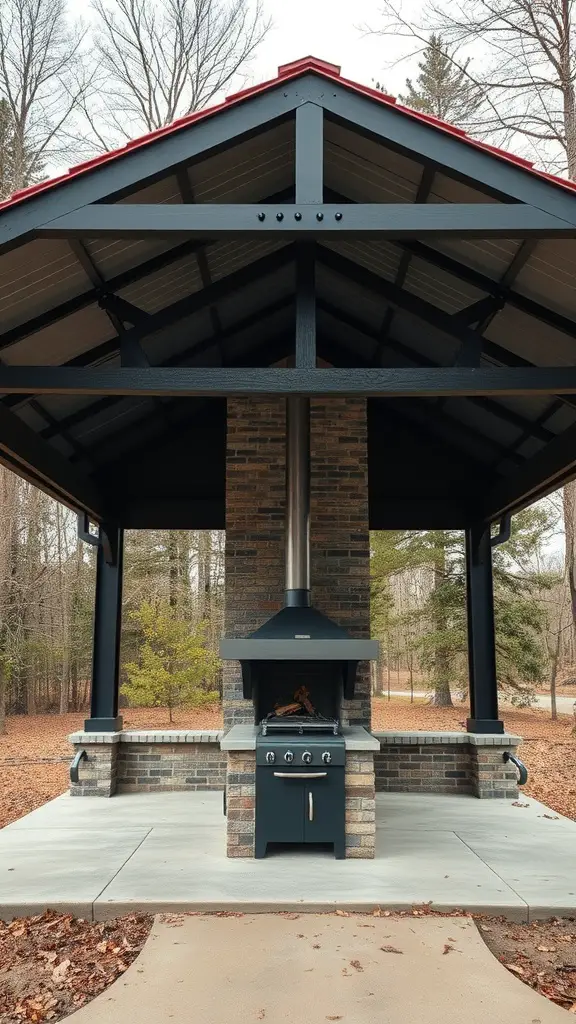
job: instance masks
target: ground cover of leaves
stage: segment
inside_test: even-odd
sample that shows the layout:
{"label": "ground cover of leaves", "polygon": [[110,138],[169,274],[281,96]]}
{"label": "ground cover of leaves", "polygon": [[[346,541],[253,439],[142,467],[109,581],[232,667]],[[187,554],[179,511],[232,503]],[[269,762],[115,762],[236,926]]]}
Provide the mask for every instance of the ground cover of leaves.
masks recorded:
{"label": "ground cover of leaves", "polygon": [[0,923],[0,1024],[40,1024],[45,1021],[56,1021],[74,1011],[105,989],[123,973],[139,953],[148,935],[152,921],[151,916],[133,914],[113,921],[94,923],[49,911],[41,915]]}
{"label": "ground cover of leaves", "polygon": [[530,924],[518,924],[502,919],[483,918],[477,921],[480,933],[493,954],[517,977],[541,994],[571,1012],[576,1014],[576,920],[555,918],[545,922],[537,921]]}

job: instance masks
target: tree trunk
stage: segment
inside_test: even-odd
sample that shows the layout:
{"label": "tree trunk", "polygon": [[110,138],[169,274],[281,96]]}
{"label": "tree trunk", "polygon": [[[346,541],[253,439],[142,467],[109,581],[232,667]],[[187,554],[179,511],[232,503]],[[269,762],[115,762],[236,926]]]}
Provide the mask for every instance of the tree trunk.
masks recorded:
{"label": "tree trunk", "polygon": [[576,627],[576,538],[575,534],[576,498],[576,479],[565,485],[562,492],[565,539],[565,576],[570,602],[572,633],[573,638]]}
{"label": "tree trunk", "polygon": [[433,672],[434,694],[432,700],[432,705],[440,707],[453,707],[450,687],[450,679],[452,664],[452,660],[449,653],[443,645],[442,637],[448,626],[446,613],[442,603],[441,589],[445,580],[446,570],[446,535],[444,531],[435,531],[433,536],[434,554],[434,582],[435,600],[433,604],[434,630],[439,638],[435,654]]}

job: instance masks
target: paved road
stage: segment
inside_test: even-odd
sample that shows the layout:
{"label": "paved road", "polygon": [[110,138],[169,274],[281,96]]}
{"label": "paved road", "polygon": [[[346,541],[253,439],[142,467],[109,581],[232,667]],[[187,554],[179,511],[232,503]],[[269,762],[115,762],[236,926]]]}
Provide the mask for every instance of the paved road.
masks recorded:
{"label": "paved road", "polygon": [[[576,697],[572,696],[557,696],[557,709],[559,713],[566,714],[573,714]],[[547,710],[551,710],[551,698],[547,695],[537,695],[533,705]],[[428,691],[414,691],[414,697],[419,698],[424,698],[430,695]],[[391,691],[391,696],[409,696],[409,691]],[[388,694],[386,690],[385,696]]]}
{"label": "paved road", "polygon": [[345,1024],[460,1024],[484,1024],[488,1021],[508,1021],[512,1024],[562,1024],[567,1013],[509,974],[488,949],[471,918],[403,919],[352,915],[345,917],[302,913],[285,916],[265,914],[226,917],[202,916],[156,919],[151,936],[139,957],[112,986],[69,1018],[70,1024],[114,1024],[135,1019],[142,1024],[172,1024],[193,1019],[204,1024],[251,1024],[259,1021],[275,1024],[341,1021]]}

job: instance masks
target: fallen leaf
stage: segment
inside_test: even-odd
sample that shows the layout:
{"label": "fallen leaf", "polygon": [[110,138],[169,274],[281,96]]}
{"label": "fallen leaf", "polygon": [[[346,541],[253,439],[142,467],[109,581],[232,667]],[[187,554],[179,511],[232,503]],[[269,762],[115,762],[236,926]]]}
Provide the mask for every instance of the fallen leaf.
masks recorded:
{"label": "fallen leaf", "polygon": [[98,952],[103,953],[107,952],[108,944],[106,940],[103,941],[97,944],[96,948]]}
{"label": "fallen leaf", "polygon": [[381,950],[388,953],[403,954],[403,952],[397,948],[391,945],[380,946]]}
{"label": "fallen leaf", "polygon": [[454,946],[449,943],[444,943],[443,955],[447,955],[449,953],[454,950]]}
{"label": "fallen leaf", "polygon": [[66,974],[71,963],[70,959],[63,959],[54,969],[52,973],[52,980],[56,982],[62,981]]}
{"label": "fallen leaf", "polygon": [[511,806],[523,808],[527,808],[530,806],[529,803],[523,803],[519,801],[514,801]]}
{"label": "fallen leaf", "polygon": [[39,951],[39,956],[44,957],[48,964],[52,964],[57,958],[57,953],[54,951]]}
{"label": "fallen leaf", "polygon": [[257,1018],[260,1019],[264,1019],[266,1015],[266,1010],[264,1009],[259,1009],[257,1013]]}
{"label": "fallen leaf", "polygon": [[546,952],[554,953],[558,950],[554,947],[549,947],[541,945],[540,945],[536,947],[539,951]]}
{"label": "fallen leaf", "polygon": [[509,970],[515,973],[520,975],[524,975],[525,973],[524,969],[516,965],[508,963],[504,963],[504,966]]}
{"label": "fallen leaf", "polygon": [[343,910],[338,909],[334,912],[337,916],[348,917],[349,913],[348,912]]}
{"label": "fallen leaf", "polygon": [[568,1012],[575,1013],[576,1013],[576,1002],[574,1002],[569,1008]]}
{"label": "fallen leaf", "polygon": [[335,1021],[342,1020],[342,1015],[329,1015],[324,1019],[331,1021]]}
{"label": "fallen leaf", "polygon": [[319,949],[321,948],[320,944],[313,944],[312,947],[314,949]]}
{"label": "fallen leaf", "polygon": [[552,820],[559,820],[559,816],[551,815],[546,813],[541,816],[544,818]]}
{"label": "fallen leaf", "polygon": [[361,972],[365,969],[363,967],[361,964],[358,960],[350,960],[350,965],[355,968],[356,971]]}

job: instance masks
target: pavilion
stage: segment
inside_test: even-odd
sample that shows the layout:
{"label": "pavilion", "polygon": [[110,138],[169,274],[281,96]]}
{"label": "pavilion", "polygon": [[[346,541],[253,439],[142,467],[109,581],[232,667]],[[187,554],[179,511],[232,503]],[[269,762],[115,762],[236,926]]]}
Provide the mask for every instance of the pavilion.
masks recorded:
{"label": "pavilion", "polygon": [[[365,410],[366,512],[361,528],[364,550],[369,530],[461,528],[467,536],[471,733],[502,733],[496,687],[491,546],[505,535],[509,516],[576,475],[576,184],[536,170],[526,161],[468,137],[464,132],[341,77],[338,67],[310,58],[279,68],[278,77],[22,192],[0,205],[0,460],[79,514],[86,537],[90,521],[100,526],[98,544],[92,709],[86,732],[118,732],[118,683],[123,531],[129,528],[230,529],[230,466],[244,457],[227,455],[227,435],[248,401],[267,408],[263,431],[282,433],[269,409],[290,393]],[[245,558],[237,520],[230,559]],[[330,569],[333,582],[344,559],[341,549]],[[237,634],[248,625],[246,617],[231,624]],[[256,624],[264,617],[253,603],[250,613]]]}

